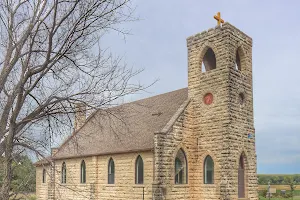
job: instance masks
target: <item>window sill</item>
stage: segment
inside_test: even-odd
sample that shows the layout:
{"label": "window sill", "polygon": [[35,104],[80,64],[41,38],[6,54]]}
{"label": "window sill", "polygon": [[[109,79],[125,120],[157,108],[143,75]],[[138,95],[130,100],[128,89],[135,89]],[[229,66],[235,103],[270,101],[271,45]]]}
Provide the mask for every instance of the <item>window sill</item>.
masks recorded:
{"label": "window sill", "polygon": [[203,187],[208,188],[214,188],[218,186],[215,184],[202,184]]}
{"label": "window sill", "polygon": [[143,184],[137,184],[133,185],[133,188],[145,188],[145,185]]}
{"label": "window sill", "polygon": [[106,184],[106,187],[115,187],[117,185],[115,184]]}
{"label": "window sill", "polygon": [[186,188],[190,186],[187,184],[174,184],[174,187],[177,188]]}

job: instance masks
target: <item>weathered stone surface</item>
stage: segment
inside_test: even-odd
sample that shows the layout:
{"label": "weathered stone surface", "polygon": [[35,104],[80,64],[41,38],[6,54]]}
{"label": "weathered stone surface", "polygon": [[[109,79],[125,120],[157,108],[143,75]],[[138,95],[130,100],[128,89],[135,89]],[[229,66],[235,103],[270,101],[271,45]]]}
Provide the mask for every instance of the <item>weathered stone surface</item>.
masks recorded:
{"label": "weathered stone surface", "polygon": [[[60,160],[56,160],[55,165],[55,187],[51,187],[50,175],[47,176],[47,183],[42,183],[42,166],[37,167],[37,177],[36,184],[37,196],[39,200],[50,199],[49,191],[55,191],[55,200],[68,200],[117,199],[123,200],[132,199],[142,199],[143,193],[143,186],[144,188],[144,198],[149,200],[152,199],[153,167],[153,151],[148,151],[149,152],[132,153],[111,155],[82,158]],[[135,184],[135,161],[139,154],[144,162],[144,184]],[[115,168],[115,184],[108,184],[108,177],[107,173],[108,167],[108,162],[110,158],[114,158]],[[85,160],[86,166],[86,183],[80,183],[80,165],[82,160]],[[66,184],[61,184],[61,169],[63,161],[66,163],[67,173],[67,179]],[[49,166],[45,168],[49,171]]]}
{"label": "weathered stone surface", "polygon": [[[188,52],[188,82],[190,103],[174,124],[172,130],[166,133],[157,133],[155,139],[155,180],[163,189],[164,193],[155,194],[156,199],[187,199],[191,200],[206,199],[238,199],[238,169],[240,156],[244,154],[245,170],[245,198],[253,200],[258,199],[257,192],[255,137],[248,138],[248,133],[254,133],[253,110],[252,73],[252,39],[228,23],[188,38],[187,42]],[[174,158],[179,148],[185,149],[188,160],[188,185],[174,185]],[[203,175],[204,160],[208,154],[212,157],[215,165],[214,178],[214,184],[204,184]],[[209,48],[213,49],[216,59],[216,69],[202,73],[201,66],[204,55]],[[203,97],[208,93],[212,93],[214,98],[211,105],[204,104]],[[238,51],[240,70],[235,69],[236,56]],[[244,100],[240,100],[240,96],[244,96]]]}
{"label": "weathered stone surface", "polygon": [[[252,65],[252,39],[228,23],[222,25],[187,38],[188,58],[188,80],[189,98],[178,110],[162,130],[155,133],[153,139],[154,147],[153,151],[96,156],[81,158],[73,158],[62,160],[55,160],[55,173],[54,184],[48,176],[47,183],[42,183],[42,167],[37,167],[37,193],[38,199],[49,199],[54,195],[56,199],[142,199],[142,192],[144,187],[144,198],[158,200],[170,199],[175,200],[213,200],[238,199],[238,172],[240,158],[243,154],[245,173],[245,199],[257,200],[257,186],[255,140],[255,134],[253,112]],[[175,185],[175,157],[180,147],[185,152],[188,165],[188,184]],[[214,184],[204,184],[203,169],[205,159],[207,155],[211,156],[214,162]],[[213,50],[216,60],[216,68],[205,72],[201,72],[202,59],[209,47]],[[141,155],[144,161],[144,185],[135,185],[135,161],[138,155]],[[111,185],[107,184],[107,177],[108,161],[111,156],[115,161],[115,184]],[[80,185],[80,164],[83,158],[85,160],[87,172],[87,183]],[[62,162],[66,162],[67,168],[67,184],[60,184]],[[210,92],[213,96],[213,102],[209,105],[205,104],[203,97]],[[238,69],[235,68],[237,53],[239,54]],[[46,167],[51,175],[51,167]],[[248,133],[252,134],[249,139]]]}

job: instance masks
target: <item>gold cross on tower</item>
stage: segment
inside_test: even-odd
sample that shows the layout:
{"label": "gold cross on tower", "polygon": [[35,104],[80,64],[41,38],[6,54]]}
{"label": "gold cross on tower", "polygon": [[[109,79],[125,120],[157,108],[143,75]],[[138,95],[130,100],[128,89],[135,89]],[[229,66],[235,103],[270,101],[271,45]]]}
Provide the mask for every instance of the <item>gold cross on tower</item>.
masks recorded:
{"label": "gold cross on tower", "polygon": [[224,21],[221,17],[220,11],[219,13],[218,11],[217,15],[214,16],[214,19],[216,19],[218,23],[219,26],[222,22],[223,25]]}

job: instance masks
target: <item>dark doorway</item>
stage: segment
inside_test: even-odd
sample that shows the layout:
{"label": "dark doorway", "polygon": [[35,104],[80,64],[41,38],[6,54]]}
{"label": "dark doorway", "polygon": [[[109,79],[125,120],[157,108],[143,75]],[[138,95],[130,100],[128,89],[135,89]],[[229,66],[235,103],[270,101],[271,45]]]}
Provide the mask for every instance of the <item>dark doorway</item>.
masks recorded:
{"label": "dark doorway", "polygon": [[244,159],[243,155],[241,155],[239,161],[238,178],[238,198],[245,198],[245,174],[244,163]]}

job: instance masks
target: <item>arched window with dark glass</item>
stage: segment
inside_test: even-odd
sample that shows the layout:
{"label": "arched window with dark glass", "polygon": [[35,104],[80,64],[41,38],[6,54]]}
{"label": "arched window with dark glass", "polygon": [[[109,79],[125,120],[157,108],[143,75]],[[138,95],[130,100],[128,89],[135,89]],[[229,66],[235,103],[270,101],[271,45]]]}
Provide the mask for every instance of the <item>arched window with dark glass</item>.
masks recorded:
{"label": "arched window with dark glass", "polygon": [[82,183],[86,183],[86,165],[84,160],[83,159],[81,163],[80,178],[80,182]]}
{"label": "arched window with dark glass", "polygon": [[42,179],[42,183],[46,183],[46,169],[43,169]]}
{"label": "arched window with dark glass", "polygon": [[66,183],[66,166],[65,162],[62,163],[61,178],[61,183]]}
{"label": "arched window with dark glass", "polygon": [[144,180],[144,165],[143,160],[141,156],[138,156],[136,160],[135,169],[135,183],[138,184],[143,184]]}
{"label": "arched window with dark glass", "polygon": [[205,159],[204,164],[204,183],[207,184],[213,184],[214,182],[214,163],[212,157],[208,155]]}
{"label": "arched window with dark glass", "polygon": [[181,148],[177,153],[175,160],[175,184],[186,184],[187,182],[187,162],[185,154],[183,150]]}
{"label": "arched window with dark glass", "polygon": [[110,158],[108,165],[108,184],[114,184],[115,172],[115,167],[114,162],[112,158]]}

